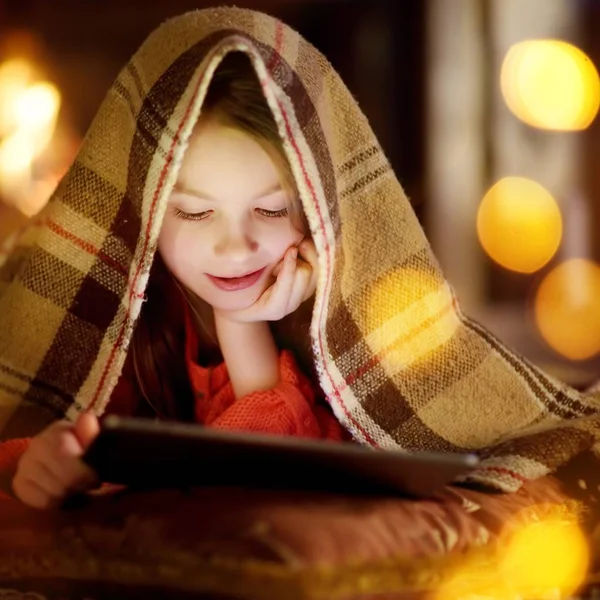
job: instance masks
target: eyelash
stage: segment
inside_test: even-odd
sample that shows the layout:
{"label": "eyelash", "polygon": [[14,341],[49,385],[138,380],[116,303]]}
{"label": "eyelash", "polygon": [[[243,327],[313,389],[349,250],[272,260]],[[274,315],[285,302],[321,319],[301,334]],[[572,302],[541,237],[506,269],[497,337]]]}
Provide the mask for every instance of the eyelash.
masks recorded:
{"label": "eyelash", "polygon": [[175,216],[183,220],[198,221],[204,220],[209,214],[209,212],[205,211],[198,213],[188,213],[177,208],[173,208]]}
{"label": "eyelash", "polygon": [[288,210],[289,209],[285,208],[280,210],[275,211],[271,211],[263,209],[255,209],[259,214],[268,218],[282,218],[288,216]]}
{"label": "eyelash", "polygon": [[[210,215],[210,211],[205,211],[198,213],[188,213],[175,207],[174,212],[177,217],[184,220],[199,221],[206,219]],[[277,211],[271,211],[263,209],[256,209],[257,213],[267,218],[283,218],[288,216],[288,209],[285,208]]]}

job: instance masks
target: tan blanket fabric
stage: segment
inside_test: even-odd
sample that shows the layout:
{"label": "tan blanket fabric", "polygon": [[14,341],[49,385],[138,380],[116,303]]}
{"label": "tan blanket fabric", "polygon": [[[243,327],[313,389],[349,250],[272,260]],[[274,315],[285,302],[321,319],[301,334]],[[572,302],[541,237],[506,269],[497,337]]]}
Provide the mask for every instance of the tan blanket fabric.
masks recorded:
{"label": "tan blanket fabric", "polygon": [[195,11],[168,21],[151,34],[117,78],[92,125],[75,162],[42,215],[3,256],[0,277],[0,432],[3,439],[32,435],[53,420],[89,409],[101,415],[118,380],[140,309],[167,200],[214,69],[229,51],[243,51],[251,58],[277,121],[319,255],[320,275],[310,329],[319,381],[338,419],[360,442],[378,447],[452,452],[477,450],[486,459],[473,478],[509,492],[549,472],[579,452],[597,445],[600,401],[598,393],[585,396],[556,381],[513,354],[483,328],[463,316],[439,268],[408,201],[368,123],[342,81],[323,56],[294,31],[268,15],[232,7]]}

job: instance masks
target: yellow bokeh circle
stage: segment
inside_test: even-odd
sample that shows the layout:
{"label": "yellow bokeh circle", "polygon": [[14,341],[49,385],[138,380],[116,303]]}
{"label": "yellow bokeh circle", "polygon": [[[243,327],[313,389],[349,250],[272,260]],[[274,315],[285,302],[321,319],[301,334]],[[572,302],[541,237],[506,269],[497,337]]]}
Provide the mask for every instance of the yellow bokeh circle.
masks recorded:
{"label": "yellow bokeh circle", "polygon": [[560,590],[560,597],[570,596],[584,581],[589,563],[589,548],[584,534],[577,523],[557,518],[550,518],[523,525],[505,540],[506,545],[500,562],[499,569],[510,583],[512,588],[525,598],[538,598],[541,593]]}
{"label": "yellow bokeh circle", "polygon": [[557,266],[543,280],[535,294],[534,311],[536,324],[543,338],[555,351],[572,360],[584,360],[594,356],[600,352],[600,265],[584,259],[572,259]]}
{"label": "yellow bokeh circle", "polygon": [[490,258],[505,268],[522,273],[533,273],[549,262],[556,252],[560,244],[562,235],[562,219],[559,207],[549,192],[539,184],[529,179],[520,177],[506,177],[494,184],[482,199],[477,216],[477,231],[480,243]]}
{"label": "yellow bokeh circle", "polygon": [[413,268],[399,268],[388,273],[377,281],[371,288],[365,298],[364,324],[367,335],[365,340],[375,354],[381,357],[381,363],[393,372],[415,363],[437,351],[449,341],[457,330],[459,323],[454,306],[454,300],[449,288],[442,279],[424,271]]}
{"label": "yellow bokeh circle", "polygon": [[507,106],[519,119],[532,126],[543,129],[565,131],[576,131],[586,129],[594,119],[600,105],[600,80],[594,64],[586,54],[574,45],[558,40],[525,40],[514,45],[509,49],[502,66],[500,80],[501,90]]}
{"label": "yellow bokeh circle", "polygon": [[435,600],[491,599],[504,600],[540,600],[544,598],[569,598],[585,581],[590,563],[590,549],[586,536],[579,523],[580,519],[575,512],[571,513],[567,508],[549,504],[538,504],[518,512],[507,520],[495,544],[496,555],[493,560],[470,557],[462,559],[442,581],[435,595]]}

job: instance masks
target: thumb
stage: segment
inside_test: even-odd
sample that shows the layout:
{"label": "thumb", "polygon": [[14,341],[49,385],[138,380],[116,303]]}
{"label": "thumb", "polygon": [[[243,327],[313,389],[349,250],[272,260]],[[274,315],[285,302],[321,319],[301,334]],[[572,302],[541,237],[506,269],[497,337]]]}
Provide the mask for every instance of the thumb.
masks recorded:
{"label": "thumb", "polygon": [[83,412],[78,418],[74,427],[74,431],[77,438],[83,449],[86,450],[91,444],[99,433],[100,427],[97,417],[91,412]]}
{"label": "thumb", "polygon": [[283,264],[283,260],[282,260],[277,263],[272,272],[271,275],[276,278],[279,274],[280,273],[284,263]]}

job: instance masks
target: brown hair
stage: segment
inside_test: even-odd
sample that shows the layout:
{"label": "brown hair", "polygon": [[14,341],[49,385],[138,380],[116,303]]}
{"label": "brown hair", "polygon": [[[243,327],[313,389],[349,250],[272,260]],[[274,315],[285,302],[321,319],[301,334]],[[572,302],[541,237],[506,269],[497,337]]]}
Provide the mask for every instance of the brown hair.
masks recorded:
{"label": "brown hair", "polygon": [[[130,355],[138,389],[148,405],[138,407],[138,412],[147,413],[149,408],[160,417],[192,422],[194,416],[194,399],[187,372],[184,352],[186,303],[194,315],[204,362],[214,364],[223,360],[216,339],[212,310],[191,292],[185,289],[170,273],[157,253],[152,267],[147,290],[147,298],[132,337]],[[234,51],[225,57],[215,72],[201,110],[201,119],[215,119],[222,123],[246,132],[262,145],[278,168],[283,185],[287,189],[290,200],[288,208],[292,225],[301,232],[308,234],[308,228],[298,197],[294,180],[273,115],[266,101],[254,69],[247,55]],[[292,348],[304,371],[312,371],[312,364],[308,332],[308,323],[313,303],[307,302],[295,313],[271,326],[279,348]]]}

